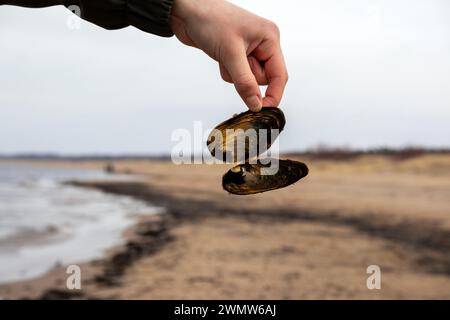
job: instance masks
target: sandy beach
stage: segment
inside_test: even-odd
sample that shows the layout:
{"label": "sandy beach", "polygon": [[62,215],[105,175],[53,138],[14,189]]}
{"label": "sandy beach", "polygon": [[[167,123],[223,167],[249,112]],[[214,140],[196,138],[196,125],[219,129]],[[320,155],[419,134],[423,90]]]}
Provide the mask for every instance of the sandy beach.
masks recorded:
{"label": "sandy beach", "polygon": [[[304,157],[299,159],[310,166],[310,175],[290,188],[249,196],[232,196],[221,189],[221,178],[230,165],[174,165],[170,162],[142,160],[114,161],[115,171],[137,174],[141,181],[71,183],[84,188],[94,188],[109,193],[129,195],[167,209],[163,214],[142,218],[124,234],[127,240],[126,245],[112,248],[106,256],[82,265],[82,291],[68,291],[65,285],[67,275],[63,266],[35,279],[0,286],[0,297],[7,299],[23,298],[138,299],[450,299],[450,155],[429,154],[402,160],[380,155],[363,156],[343,161],[324,160]],[[103,168],[106,161],[37,161],[32,165]],[[382,273],[382,290],[368,290],[366,286],[368,265],[379,265]]]}

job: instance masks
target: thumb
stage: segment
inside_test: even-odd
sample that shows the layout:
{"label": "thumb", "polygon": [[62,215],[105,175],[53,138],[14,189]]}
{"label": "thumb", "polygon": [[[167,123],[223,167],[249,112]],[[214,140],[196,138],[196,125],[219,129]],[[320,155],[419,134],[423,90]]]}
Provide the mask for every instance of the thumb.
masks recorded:
{"label": "thumb", "polygon": [[251,70],[245,50],[238,50],[223,61],[223,65],[228,72],[238,93],[250,110],[255,112],[260,110],[262,106],[262,102],[261,93],[257,82]]}

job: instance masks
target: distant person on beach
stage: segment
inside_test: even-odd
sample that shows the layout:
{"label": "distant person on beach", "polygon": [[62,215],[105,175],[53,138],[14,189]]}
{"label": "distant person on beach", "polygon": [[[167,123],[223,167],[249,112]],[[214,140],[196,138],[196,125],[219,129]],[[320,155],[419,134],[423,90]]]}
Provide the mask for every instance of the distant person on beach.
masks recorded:
{"label": "distant person on beach", "polygon": [[[170,37],[174,34],[183,43],[200,49],[219,63],[221,76],[226,81],[234,84],[237,91],[250,110],[259,111],[262,106],[279,106],[288,77],[280,43],[279,30],[274,23],[253,14],[224,0],[0,0],[0,4],[5,4],[37,8],[56,5],[64,5],[70,9],[78,7],[82,18],[107,29],[118,29],[132,25],[144,31],[165,37]],[[264,99],[258,85],[268,85]]]}

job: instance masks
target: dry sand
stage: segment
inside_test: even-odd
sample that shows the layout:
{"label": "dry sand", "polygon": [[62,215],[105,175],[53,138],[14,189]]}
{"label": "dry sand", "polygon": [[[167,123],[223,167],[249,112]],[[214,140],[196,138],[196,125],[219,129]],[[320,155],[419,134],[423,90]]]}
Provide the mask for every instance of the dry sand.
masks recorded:
{"label": "dry sand", "polygon": [[[97,182],[88,186],[115,193],[131,195],[168,208],[167,214],[143,220],[127,233],[128,245],[113,249],[104,259],[82,265],[83,289],[77,295],[65,290],[65,269],[61,268],[35,280],[0,286],[0,296],[7,298],[114,298],[137,299],[354,299],[450,299],[450,155],[426,155],[398,162],[383,156],[365,156],[346,161],[300,159],[310,165],[310,174],[306,179],[289,188],[252,196],[232,196],[221,190],[221,176],[230,166],[183,165],[176,166],[168,162],[136,161],[119,161],[115,163],[116,170],[136,173],[143,177],[143,182]],[[382,272],[382,290],[368,290],[366,286],[366,268],[371,264],[379,265]],[[41,162],[36,165],[103,167],[105,162]]]}

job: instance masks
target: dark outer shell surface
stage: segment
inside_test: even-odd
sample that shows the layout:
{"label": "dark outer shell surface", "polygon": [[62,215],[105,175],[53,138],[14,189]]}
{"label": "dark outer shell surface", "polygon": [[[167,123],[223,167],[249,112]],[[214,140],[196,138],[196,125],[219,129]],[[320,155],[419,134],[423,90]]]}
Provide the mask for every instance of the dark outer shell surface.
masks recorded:
{"label": "dark outer shell surface", "polygon": [[296,182],[308,174],[308,168],[304,163],[290,160],[279,160],[279,168],[277,173],[273,175],[261,175],[261,169],[265,167],[270,167],[270,164],[263,164],[259,162],[254,164],[246,163],[237,165],[231,169],[223,176],[222,185],[225,190],[233,194],[242,195],[247,195],[259,193],[286,187]]}
{"label": "dark outer shell surface", "polygon": [[[285,117],[281,109],[274,107],[263,107],[260,112],[247,111],[219,124],[215,129],[222,134],[223,141],[215,141],[214,131],[209,135],[207,143],[209,150],[214,157],[224,161],[231,160],[231,162],[242,162],[255,155],[255,157],[268,150],[279,134],[284,129],[285,123]],[[246,154],[242,154],[238,159],[237,150],[236,135],[226,135],[227,128],[236,132],[237,129],[241,129],[245,132],[249,129],[256,129],[257,140],[252,140],[257,143],[257,150],[255,145],[249,143],[249,139],[244,140],[246,145],[242,144]],[[267,144],[266,146],[259,144],[261,134],[265,133],[259,129],[266,129],[267,134],[266,138]],[[272,138],[271,129],[279,129]],[[227,152],[229,155],[227,159]]]}

